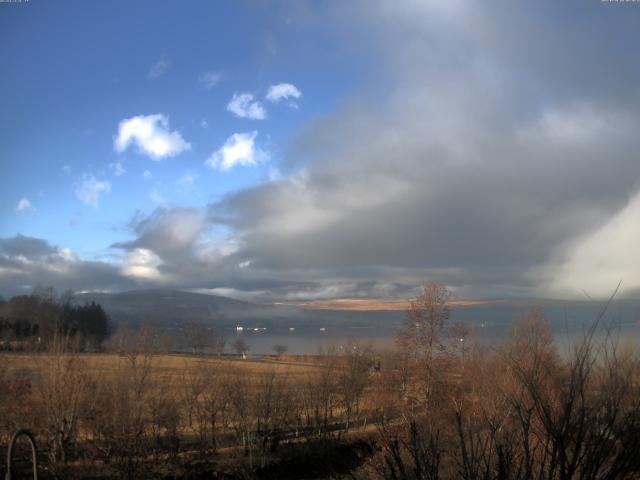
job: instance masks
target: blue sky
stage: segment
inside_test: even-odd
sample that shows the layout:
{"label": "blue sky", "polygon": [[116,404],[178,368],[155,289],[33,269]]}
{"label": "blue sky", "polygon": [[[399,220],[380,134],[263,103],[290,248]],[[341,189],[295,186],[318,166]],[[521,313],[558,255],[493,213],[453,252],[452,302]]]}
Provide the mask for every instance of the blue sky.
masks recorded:
{"label": "blue sky", "polygon": [[[291,139],[305,122],[336,107],[364,69],[338,53],[338,46],[318,30],[312,36],[290,22],[285,11],[257,3],[176,2],[107,2],[101,3],[32,1],[28,4],[5,6],[0,13],[3,27],[1,54],[5,66],[0,85],[3,92],[0,141],[3,177],[13,179],[3,185],[1,237],[21,234],[47,238],[52,243],[65,245],[84,255],[101,255],[109,244],[122,239],[127,223],[136,211],[151,213],[160,197],[168,204],[202,206],[233,191],[261,182],[277,169]],[[113,139],[123,118],[161,113],[169,118],[169,131],[177,131],[192,147],[178,156],[155,161],[131,148],[121,153],[114,152]],[[258,131],[256,141],[271,159],[253,168],[235,168],[223,173],[206,167],[203,162],[234,133]],[[225,108],[234,93],[252,93],[268,109],[266,120],[239,119]],[[100,195],[98,207],[83,203],[73,192],[85,173],[110,184],[110,192]],[[263,100],[270,85],[293,83],[302,93],[295,108]],[[28,199],[33,208],[16,215],[16,206],[21,198]],[[320,42],[324,45],[309,56],[308,47]],[[115,176],[116,162],[127,172]],[[144,181],[143,172],[149,171],[153,177]],[[216,84],[208,87],[204,82],[207,77]]]}
{"label": "blue sky", "polygon": [[635,56],[640,33],[640,4],[629,2],[496,2],[355,0],[351,2],[264,1],[228,2],[126,1],[98,2],[31,0],[0,4],[0,178],[0,296],[26,291],[40,283],[79,290],[119,290],[155,287],[187,288],[267,301],[411,296],[423,281],[444,282],[458,297],[569,297],[607,294],[622,279],[628,295],[640,290],[640,260],[635,243],[640,230],[640,163],[637,158],[640,118],[640,67]]}

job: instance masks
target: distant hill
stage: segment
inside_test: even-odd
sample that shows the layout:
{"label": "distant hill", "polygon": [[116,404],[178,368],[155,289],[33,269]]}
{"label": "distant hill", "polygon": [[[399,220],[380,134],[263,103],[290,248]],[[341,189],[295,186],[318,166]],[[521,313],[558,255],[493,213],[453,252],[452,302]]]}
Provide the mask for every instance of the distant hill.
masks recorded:
{"label": "distant hill", "polygon": [[397,321],[399,317],[398,312],[356,312],[311,310],[289,305],[263,305],[220,296],[189,292],[171,289],[150,289],[111,293],[85,293],[76,296],[76,302],[81,303],[94,301],[100,304],[116,323],[127,323],[132,326],[143,324],[165,327],[179,327],[190,321],[197,321],[207,325],[228,328],[238,324],[256,326],[282,326],[311,327],[317,324],[322,326],[339,325],[380,325],[389,326]]}
{"label": "distant hill", "polygon": [[[116,323],[126,322],[132,326],[144,324],[162,327],[180,327],[189,321],[197,321],[209,326],[231,328],[238,324],[253,327],[289,327],[304,328],[329,327],[352,328],[363,326],[389,331],[405,317],[405,311],[357,311],[302,308],[291,305],[263,305],[220,296],[169,289],[150,289],[113,293],[93,293],[79,294],[76,298],[78,303],[94,301],[100,304]],[[506,333],[515,318],[536,306],[541,308],[555,330],[564,331],[567,327],[580,329],[593,322],[604,302],[539,300],[518,300],[467,306],[453,306],[452,311],[452,320],[466,322],[479,328],[493,327]],[[608,309],[606,318],[627,324],[635,324],[640,317],[640,300],[616,300]]]}
{"label": "distant hill", "polygon": [[112,293],[88,293],[77,295],[76,299],[80,303],[94,301],[100,304],[117,323],[127,322],[131,325],[146,324],[160,326],[179,326],[189,321],[198,321],[214,326],[227,326],[244,321],[275,321],[287,319],[294,313],[289,309],[251,303],[225,297],[167,289],[151,289]]}

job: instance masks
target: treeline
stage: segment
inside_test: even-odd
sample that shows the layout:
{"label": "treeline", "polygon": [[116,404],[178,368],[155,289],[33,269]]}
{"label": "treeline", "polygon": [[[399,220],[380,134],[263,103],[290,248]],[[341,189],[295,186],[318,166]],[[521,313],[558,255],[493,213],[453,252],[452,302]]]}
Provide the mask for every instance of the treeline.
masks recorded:
{"label": "treeline", "polygon": [[82,305],[75,304],[73,293],[68,291],[59,296],[54,289],[35,289],[32,294],[15,296],[8,301],[0,303],[0,346],[6,349],[47,349],[54,338],[62,336],[82,349],[99,349],[110,333],[111,325],[109,317],[100,305],[93,302]]}

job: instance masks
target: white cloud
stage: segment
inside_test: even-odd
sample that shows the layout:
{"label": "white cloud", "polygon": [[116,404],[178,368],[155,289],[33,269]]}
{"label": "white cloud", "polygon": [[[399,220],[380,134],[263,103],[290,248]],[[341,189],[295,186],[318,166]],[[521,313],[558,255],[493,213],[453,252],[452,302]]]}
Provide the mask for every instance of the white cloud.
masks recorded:
{"label": "white cloud", "polygon": [[165,157],[171,157],[191,148],[190,144],[186,142],[178,131],[169,132],[169,121],[168,117],[162,114],[154,114],[145,116],[142,115],[123,120],[119,123],[117,136],[114,139],[114,149],[120,153],[126,150],[131,144],[135,144],[139,152],[147,155],[152,159],[157,161]]}
{"label": "white cloud", "polygon": [[177,182],[178,185],[186,188],[191,186],[194,184],[196,177],[189,169]]}
{"label": "white cloud", "polygon": [[[265,98],[269,101],[274,103],[278,103],[283,100],[297,99],[301,97],[302,93],[294,85],[287,83],[281,83],[279,84],[270,86],[267,93]],[[297,107],[298,106],[292,101],[288,104],[293,107]]]}
{"label": "white cloud", "polygon": [[252,94],[247,93],[239,94],[235,93],[227,106],[227,110],[235,114],[237,117],[258,120],[266,118],[266,111],[260,102],[256,100]]}
{"label": "white cloud", "polygon": [[149,197],[153,202],[161,205],[165,205],[167,203],[165,199],[160,193],[156,187],[154,187],[151,191]]}
{"label": "white cloud", "polygon": [[143,248],[137,248],[129,252],[122,267],[122,273],[127,276],[145,280],[160,280],[162,275],[158,268],[162,263],[160,257],[150,250]]}
{"label": "white cloud", "polygon": [[72,170],[70,165],[63,165],[61,168],[62,173],[63,173],[66,175],[72,174],[71,173]]}
{"label": "white cloud", "polygon": [[202,74],[198,77],[198,82],[203,85],[205,89],[210,89],[219,83],[221,77],[219,73],[209,71],[211,72],[206,72]]}
{"label": "white cloud", "polygon": [[114,162],[109,164],[109,168],[113,171],[114,175],[118,177],[124,175],[126,172],[121,162]]}
{"label": "white cloud", "polygon": [[225,258],[235,254],[239,248],[238,242],[234,238],[227,239],[201,238],[200,241],[194,244],[194,253],[199,262],[206,264],[215,264]]}
{"label": "white cloud", "polygon": [[610,295],[621,280],[625,289],[635,290],[640,289],[640,255],[637,245],[637,240],[640,235],[640,225],[638,221],[640,214],[640,193],[637,193],[624,208],[595,230],[566,245],[564,259],[553,259],[547,266],[534,269],[532,274],[538,276],[539,289],[543,295],[563,294],[561,295],[582,297],[585,290],[589,295],[604,296]]}
{"label": "white cloud", "polygon": [[24,198],[20,199],[16,207],[16,212],[20,212],[31,209],[33,208],[31,203],[30,202],[27,198]]}
{"label": "white cloud", "polygon": [[151,180],[153,177],[152,173],[148,170],[145,170],[142,175],[142,178],[145,180]]}
{"label": "white cloud", "polygon": [[267,153],[260,149],[255,144],[255,139],[258,133],[256,130],[250,133],[236,133],[230,136],[222,147],[211,155],[205,163],[209,167],[220,170],[225,171],[230,169],[237,165],[244,166],[254,166],[261,162],[268,161],[269,157]]}
{"label": "white cloud", "polygon": [[195,293],[199,293],[207,295],[212,295],[228,297],[243,301],[261,301],[260,295],[265,293],[265,290],[249,291],[226,287],[219,287],[217,288],[197,288],[188,290]]}
{"label": "white cloud", "polygon": [[85,173],[80,181],[76,186],[75,193],[79,200],[86,204],[94,207],[98,207],[101,194],[109,194],[111,190],[111,184],[107,181],[99,181],[92,175]]}
{"label": "white cloud", "polygon": [[158,61],[151,66],[148,72],[147,77],[150,79],[154,79],[159,77],[165,74],[169,70],[170,66],[169,62],[165,57],[161,57]]}

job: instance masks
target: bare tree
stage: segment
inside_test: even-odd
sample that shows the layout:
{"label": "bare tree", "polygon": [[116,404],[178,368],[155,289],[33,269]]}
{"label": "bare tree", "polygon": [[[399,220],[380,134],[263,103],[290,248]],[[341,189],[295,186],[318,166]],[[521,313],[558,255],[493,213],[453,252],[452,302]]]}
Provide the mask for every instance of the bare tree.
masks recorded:
{"label": "bare tree", "polygon": [[[214,452],[217,447],[217,442],[218,418],[225,410],[227,399],[223,390],[224,378],[221,368],[218,365],[202,364],[198,367],[205,372],[203,372],[205,388],[202,393],[202,398],[198,405],[197,413],[199,426],[198,430],[201,448],[205,449],[209,446]],[[224,426],[224,417],[221,422]]]}
{"label": "bare tree", "polygon": [[50,467],[54,470],[58,470],[60,466],[67,464],[69,457],[79,433],[79,423],[82,416],[90,413],[90,403],[94,397],[93,385],[85,374],[86,366],[78,354],[68,347],[68,339],[63,337],[57,337],[51,342],[49,351],[45,356],[37,358],[38,368],[42,375],[41,379],[37,384],[37,403],[41,411],[42,428],[47,437],[47,442],[50,447],[49,452]]}
{"label": "bare tree", "polygon": [[326,352],[321,352],[319,356],[320,368],[307,373],[303,387],[303,409],[307,425],[313,428],[317,437],[326,437],[330,423],[333,419],[334,411],[338,404],[337,372],[338,366],[338,356],[334,347],[330,347]]}
{"label": "bare tree", "polygon": [[190,429],[193,424],[194,413],[197,409],[198,405],[207,386],[206,370],[198,366],[194,366],[189,362],[185,360],[183,372],[183,379],[181,391],[182,402],[186,411],[187,424]]}
{"label": "bare tree", "polygon": [[152,416],[154,412],[153,401],[157,399],[158,394],[153,375],[153,360],[160,348],[159,338],[150,328],[142,327],[135,334],[129,333],[118,341],[121,358],[115,370],[101,382],[95,414],[88,419],[87,426],[96,449],[102,452],[105,459],[112,460],[122,477],[130,479],[137,478],[145,473],[146,464],[145,459],[151,450],[150,439],[148,433],[154,422]]}
{"label": "bare tree", "polygon": [[410,303],[405,320],[396,332],[396,343],[407,358],[405,366],[409,381],[404,386],[404,398],[412,411],[426,407],[434,401],[435,387],[438,382],[442,383],[446,377],[445,373],[446,363],[446,353],[451,350],[450,320],[450,294],[444,285],[434,283],[430,283],[423,286],[422,293]]}
{"label": "bare tree", "polygon": [[345,429],[348,431],[354,414],[358,413],[360,401],[365,389],[369,383],[369,370],[372,364],[373,351],[370,346],[363,346],[354,341],[350,341],[347,346],[342,359],[344,363],[338,374],[338,388],[345,419]]}
{"label": "bare tree", "polygon": [[289,379],[287,373],[277,372],[272,368],[260,372],[256,380],[253,410],[253,415],[255,419],[255,427],[262,466],[264,466],[267,452],[276,448],[278,442],[277,435],[278,430],[288,430],[291,423],[291,404],[290,400],[291,394],[289,387]]}
{"label": "bare tree", "polygon": [[246,373],[238,368],[232,370],[226,378],[223,388],[228,399],[232,417],[231,422],[236,433],[237,442],[243,446],[246,454],[249,454],[252,441],[252,411],[253,393],[251,389],[250,379]]}
{"label": "bare tree", "polygon": [[215,354],[220,357],[224,354],[226,343],[226,339],[222,331],[213,329],[212,334],[212,344],[211,346]]}
{"label": "bare tree", "polygon": [[275,354],[279,357],[283,355],[288,351],[288,347],[285,345],[279,344],[275,344],[272,348]]}
{"label": "bare tree", "polygon": [[245,358],[250,348],[247,342],[242,338],[238,338],[234,341],[233,346],[234,349],[238,355],[242,355],[243,358]]}
{"label": "bare tree", "polygon": [[206,348],[211,346],[212,342],[212,336],[210,330],[209,330],[201,324],[195,321],[189,321],[184,327],[184,334],[193,354],[202,354]]}
{"label": "bare tree", "polygon": [[399,347],[415,358],[424,357],[429,361],[433,359],[436,354],[445,350],[448,333],[450,313],[450,293],[443,284],[429,283],[423,286],[422,292],[417,298],[410,302],[406,317],[401,326],[396,332],[396,342]]}

